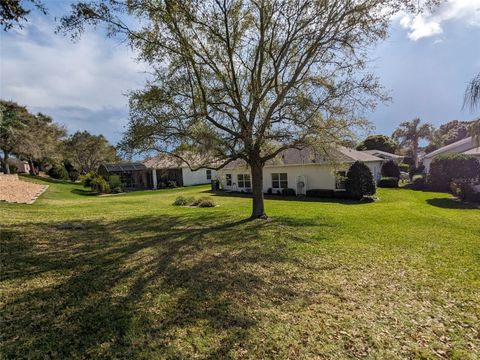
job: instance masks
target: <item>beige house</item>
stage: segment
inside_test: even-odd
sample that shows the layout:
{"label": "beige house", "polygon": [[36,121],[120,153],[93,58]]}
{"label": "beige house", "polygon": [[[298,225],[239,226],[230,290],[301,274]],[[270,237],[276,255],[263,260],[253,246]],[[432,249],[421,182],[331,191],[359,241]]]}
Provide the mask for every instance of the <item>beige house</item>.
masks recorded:
{"label": "beige house", "polygon": [[[370,169],[376,182],[381,176],[381,167],[384,160],[380,158],[367,153],[343,147],[338,147],[327,156],[321,152],[305,148],[300,150],[296,149],[289,149],[284,151],[265,165],[263,175],[263,190],[266,194],[270,188],[273,193],[278,192],[285,188],[293,188],[297,195],[304,195],[307,190],[314,189],[344,190],[344,179],[351,164],[358,160],[364,162]],[[236,160],[217,172],[217,176],[223,189],[229,191],[238,191],[251,192],[251,172],[247,164],[242,160]]]}

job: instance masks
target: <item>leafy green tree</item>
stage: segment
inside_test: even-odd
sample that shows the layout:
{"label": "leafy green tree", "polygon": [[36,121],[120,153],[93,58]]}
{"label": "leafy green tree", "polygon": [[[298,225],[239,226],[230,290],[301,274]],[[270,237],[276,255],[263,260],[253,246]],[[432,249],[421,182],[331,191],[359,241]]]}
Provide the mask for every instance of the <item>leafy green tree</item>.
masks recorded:
{"label": "leafy green tree", "polygon": [[398,146],[393,139],[387,136],[383,135],[370,135],[357,146],[357,150],[379,150],[394,154]]}
{"label": "leafy green tree", "polygon": [[107,139],[102,135],[93,135],[86,131],[82,132],[78,131],[65,140],[65,149],[68,157],[74,166],[82,175],[92,171],[95,172],[101,163],[112,162],[118,161],[118,158],[115,147],[109,143]]}
{"label": "leafy green tree", "polygon": [[0,3],[0,26],[6,31],[12,28],[16,23],[20,28],[22,27],[21,22],[23,21],[27,21],[27,15],[32,11],[27,8],[27,3],[36,8],[46,15],[46,9],[41,1],[37,0],[2,0]]}
{"label": "leafy green tree", "polygon": [[350,197],[354,199],[361,199],[365,196],[370,196],[375,194],[376,188],[372,173],[366,164],[360,161],[356,161],[356,162],[352,164],[347,173],[345,184],[345,188]]}
{"label": "leafy green tree", "polygon": [[295,1],[254,0],[126,1],[97,0],[92,2],[78,2],[73,5],[72,15],[62,18],[61,29],[75,37],[79,36],[87,25],[107,25],[110,35],[124,34],[141,59],[151,66],[153,76],[144,90],[133,92],[130,99],[131,118],[122,146],[126,150],[168,152],[182,158],[182,153],[173,150],[186,147],[208,155],[206,159],[216,158],[219,164],[203,163],[203,167],[220,168],[237,159],[243,160],[251,169],[253,200],[252,218],[266,218],[262,189],[264,164],[285,149],[316,145],[326,147],[350,137],[353,129],[367,122],[359,116],[384,97],[376,78],[365,70],[367,51],[372,45],[385,38],[391,16],[411,1],[386,0],[330,1],[299,0]]}
{"label": "leafy green tree", "polygon": [[425,139],[430,140],[432,136],[433,131],[433,127],[430,123],[420,124],[420,119],[416,118],[411,121],[401,123],[399,127],[393,132],[392,138],[396,141],[401,145],[407,147],[411,152],[413,158],[415,162],[415,167],[418,163],[418,156],[419,142],[421,139]]}

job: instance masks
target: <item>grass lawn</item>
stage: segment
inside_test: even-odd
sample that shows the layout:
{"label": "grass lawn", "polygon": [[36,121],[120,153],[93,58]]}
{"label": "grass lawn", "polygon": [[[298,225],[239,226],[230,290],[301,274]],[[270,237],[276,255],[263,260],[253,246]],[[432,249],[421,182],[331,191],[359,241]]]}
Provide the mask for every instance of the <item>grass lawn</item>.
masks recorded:
{"label": "grass lawn", "polygon": [[[89,358],[182,359],[203,358],[320,359],[367,358],[374,359],[433,358],[480,359],[480,209],[454,202],[447,194],[397,189],[379,189],[380,201],[373,203],[269,199],[265,206],[272,219],[244,222],[250,213],[251,199],[210,193],[207,186],[133,193],[113,196],[92,196],[79,185],[50,183],[47,192],[33,205],[0,204],[2,272],[0,293],[2,358]],[[220,206],[206,209],[175,207],[170,204],[178,195],[213,196]]]}

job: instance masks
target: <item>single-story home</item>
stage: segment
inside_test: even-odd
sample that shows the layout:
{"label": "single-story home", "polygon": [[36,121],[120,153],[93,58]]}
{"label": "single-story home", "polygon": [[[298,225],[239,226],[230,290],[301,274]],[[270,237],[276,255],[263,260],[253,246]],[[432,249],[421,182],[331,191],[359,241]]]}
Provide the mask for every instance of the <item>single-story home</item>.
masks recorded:
{"label": "single-story home", "polygon": [[480,162],[480,147],[475,142],[471,136],[466,138],[458,141],[440,148],[436,150],[425,155],[423,159],[423,163],[425,167],[425,170],[428,174],[431,163],[435,157],[440,155],[457,154],[463,154],[473,156],[477,158]]}
{"label": "single-story home", "polygon": [[[263,176],[263,190],[266,194],[270,188],[273,193],[278,192],[285,188],[293,188],[297,195],[304,195],[308,189],[316,189],[345,190],[344,178],[351,164],[358,160],[364,162],[370,169],[376,182],[381,176],[381,167],[384,159],[369,154],[344,147],[337,147],[327,155],[309,148],[297,149],[288,149],[282,152],[276,157],[265,164]],[[217,175],[223,189],[229,191],[238,191],[251,192],[251,174],[248,166],[244,160],[237,160],[230,163],[220,170]]]}
{"label": "single-story home", "polygon": [[[17,169],[15,171],[18,173],[29,173],[30,171],[30,166],[28,162],[14,157],[9,157],[8,162],[11,171],[13,166]],[[2,166],[1,171],[1,172],[5,172]]]}
{"label": "single-story home", "polygon": [[[142,162],[127,162],[121,163],[103,164],[98,168],[97,173],[107,178],[112,175],[119,175],[126,190],[145,190],[161,188],[168,186],[170,182],[174,182],[176,186],[187,186],[210,183],[212,179],[216,176],[216,170],[201,168],[192,171],[185,162],[176,157],[166,154],[159,154],[161,155],[149,158]],[[191,166],[200,166],[199,156],[191,155],[188,160]]]}
{"label": "single-story home", "polygon": [[[152,176],[153,188],[162,187],[158,185],[170,181],[175,181],[178,186],[189,186],[210,183],[212,179],[216,176],[216,170],[201,168],[194,170],[191,169],[188,164],[181,159],[168,154],[160,154],[157,156],[146,159],[143,163],[146,167],[152,171]],[[186,155],[190,165],[194,168],[199,167],[206,163],[202,160],[201,155],[195,155],[191,153]]]}
{"label": "single-story home", "polygon": [[379,150],[363,150],[362,152],[375,156],[388,161],[388,160],[392,160],[396,162],[397,164],[402,162],[404,156],[394,154]]}

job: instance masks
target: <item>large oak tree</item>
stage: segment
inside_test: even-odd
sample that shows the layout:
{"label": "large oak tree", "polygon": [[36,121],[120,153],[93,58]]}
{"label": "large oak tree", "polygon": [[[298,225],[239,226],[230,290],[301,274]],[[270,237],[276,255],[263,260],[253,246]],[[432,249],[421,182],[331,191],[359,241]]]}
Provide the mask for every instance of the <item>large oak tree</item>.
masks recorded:
{"label": "large oak tree", "polygon": [[389,22],[394,13],[409,6],[409,1],[387,0],[179,0],[141,1],[97,0],[89,3],[80,2],[74,3],[72,13],[62,19],[61,29],[75,37],[81,34],[86,25],[106,24],[110,35],[124,34],[141,59],[150,65],[152,76],[144,90],[131,93],[131,118],[123,145],[135,150],[169,152],[181,157],[181,149],[190,148],[207,153],[218,161],[215,166],[207,163],[201,165],[219,168],[236,159],[243,159],[251,168],[253,199],[252,218],[266,218],[262,189],[262,170],[265,163],[286,149],[318,144],[327,147],[348,137],[354,127],[365,124],[360,115],[383,97],[376,78],[364,70],[370,46],[385,38]]}

